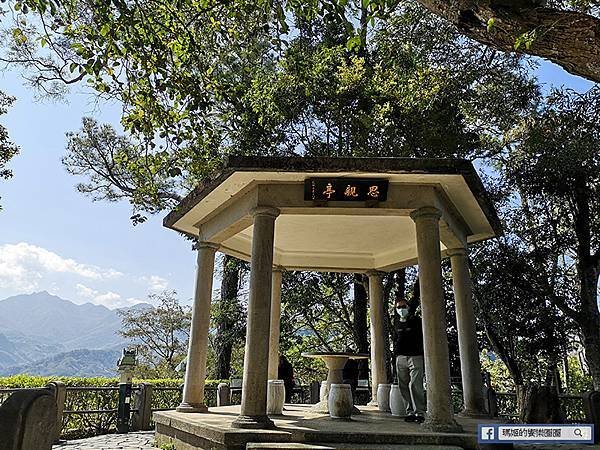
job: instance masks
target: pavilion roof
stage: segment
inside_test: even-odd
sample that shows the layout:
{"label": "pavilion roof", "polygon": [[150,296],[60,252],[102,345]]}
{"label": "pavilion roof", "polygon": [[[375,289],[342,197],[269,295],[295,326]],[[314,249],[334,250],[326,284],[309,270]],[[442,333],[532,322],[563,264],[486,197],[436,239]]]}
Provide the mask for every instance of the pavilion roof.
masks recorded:
{"label": "pavilion roof", "polygon": [[[471,162],[461,159],[409,158],[360,158],[231,156],[219,171],[204,180],[182,200],[178,206],[164,218],[164,226],[191,235],[198,235],[199,227],[219,214],[258,185],[301,185],[306,179],[320,177],[385,179],[396,186],[416,186],[434,189],[449,207],[447,224],[451,225],[454,217],[458,227],[467,231],[468,242],[475,242],[502,234],[502,227],[492,202]],[[340,212],[333,219],[331,208],[316,208],[308,210],[300,205],[300,209],[289,208],[278,220],[274,263],[301,269],[340,269],[346,260],[355,259],[348,267],[353,270],[364,264],[366,269],[391,270],[414,262],[416,251],[414,240],[414,226],[410,218],[387,215],[368,216],[376,211],[366,209],[369,205]],[[252,233],[251,223],[245,222],[235,230],[236,236],[230,235],[220,243],[223,252],[249,260],[249,249]],[[387,241],[393,239],[395,229],[405,242],[398,244],[398,248],[392,250]],[[317,266],[317,261],[325,261],[330,254],[335,255],[322,266]],[[413,198],[418,199],[420,191],[413,191]],[[442,251],[449,247],[442,242]],[[345,253],[337,250],[342,248],[347,249]],[[368,245],[374,246],[371,254]],[[387,208],[383,201],[380,208]]]}

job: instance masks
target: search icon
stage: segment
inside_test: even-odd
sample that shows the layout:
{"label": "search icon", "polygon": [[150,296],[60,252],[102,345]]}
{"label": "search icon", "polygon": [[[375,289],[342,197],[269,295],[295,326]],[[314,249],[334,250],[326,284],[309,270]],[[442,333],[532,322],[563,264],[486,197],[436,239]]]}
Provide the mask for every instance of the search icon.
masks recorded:
{"label": "search icon", "polygon": [[575,428],[577,429],[574,429],[574,435],[576,436],[583,437],[582,432],[583,431],[579,428]]}

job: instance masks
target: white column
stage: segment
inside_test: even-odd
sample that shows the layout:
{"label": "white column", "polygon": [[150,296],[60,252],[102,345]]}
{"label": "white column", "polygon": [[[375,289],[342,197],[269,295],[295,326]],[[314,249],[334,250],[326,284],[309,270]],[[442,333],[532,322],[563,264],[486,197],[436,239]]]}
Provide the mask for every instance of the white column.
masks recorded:
{"label": "white column", "polygon": [[269,359],[268,372],[268,379],[278,379],[279,354],[280,324],[281,308],[282,271],[280,268],[274,268],[272,274],[271,314],[270,325]]}
{"label": "white column", "polygon": [[198,242],[196,282],[188,349],[187,360],[182,403],[175,409],[179,412],[207,412],[208,410],[204,402],[204,389],[206,374],[206,366],[210,317],[210,307],[211,303],[215,253],[218,245],[207,242]]}
{"label": "white column", "polygon": [[247,318],[247,328],[244,361],[241,412],[231,426],[237,428],[269,428],[274,426],[273,422],[269,419],[266,413],[270,331],[272,272],[274,241],[274,225],[279,212],[276,208],[266,207],[257,207],[252,212],[254,228],[253,232],[249,300]]}
{"label": "white column", "polygon": [[413,212],[411,216],[416,225],[419,282],[424,340],[424,353],[427,390],[427,411],[426,420],[422,427],[430,430],[444,432],[461,431],[460,426],[454,421],[451,399],[450,376],[448,346],[446,330],[446,312],[443,293],[441,267],[439,224],[440,212],[434,207],[425,207]]}
{"label": "white column", "polygon": [[467,251],[464,247],[454,249],[448,249],[447,253],[451,259],[453,285],[457,323],[464,403],[464,408],[461,414],[468,416],[479,416],[486,415],[478,345],[477,346],[476,323],[472,298],[472,287],[468,264]]}
{"label": "white column", "polygon": [[372,389],[372,399],[370,405],[377,405],[377,392],[378,384],[383,384],[387,383],[386,367],[385,362],[386,355],[383,332],[385,328],[383,322],[384,308],[383,299],[382,272],[374,271],[368,272],[369,280],[370,324],[371,348],[371,367]]}

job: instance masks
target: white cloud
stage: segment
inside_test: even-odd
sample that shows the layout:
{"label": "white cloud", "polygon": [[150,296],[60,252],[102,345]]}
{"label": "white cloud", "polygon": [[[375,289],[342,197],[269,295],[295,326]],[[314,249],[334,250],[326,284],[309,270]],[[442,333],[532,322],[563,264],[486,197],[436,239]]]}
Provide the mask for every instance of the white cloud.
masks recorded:
{"label": "white cloud", "polygon": [[143,276],[139,278],[141,282],[148,285],[149,290],[156,293],[163,291],[167,288],[168,284],[168,280],[156,275],[149,276],[151,277]]}
{"label": "white cloud", "polygon": [[143,301],[133,297],[123,299],[121,295],[111,291],[103,293],[79,283],[76,286],[76,291],[79,296],[85,300],[88,300],[92,303],[105,306],[111,309],[135,305]]}
{"label": "white cloud", "polygon": [[168,288],[170,282],[161,276],[155,275],[125,274],[113,268],[100,267],[65,257],[39,246],[24,242],[13,244],[0,244],[0,298],[42,290],[46,290],[67,299],[80,303],[90,302],[112,308],[125,307],[150,300],[141,300],[149,293],[158,293]]}
{"label": "white cloud", "polygon": [[39,287],[39,283],[45,274],[55,273],[70,274],[89,279],[100,280],[118,278],[124,274],[112,268],[103,269],[93,265],[83,264],[69,258],[65,258],[55,253],[41,247],[23,242],[19,243],[0,245],[0,284],[4,287],[8,287],[24,291],[30,291]]}
{"label": "white cloud", "polygon": [[117,307],[123,306],[123,298],[118,294],[110,291],[103,294],[97,295],[93,300],[94,303],[106,306],[111,309]]}
{"label": "white cloud", "polygon": [[79,283],[77,285],[76,283],[76,288],[77,294],[81,297],[88,299],[90,299],[94,298],[94,296],[98,294],[98,292],[89,287]]}

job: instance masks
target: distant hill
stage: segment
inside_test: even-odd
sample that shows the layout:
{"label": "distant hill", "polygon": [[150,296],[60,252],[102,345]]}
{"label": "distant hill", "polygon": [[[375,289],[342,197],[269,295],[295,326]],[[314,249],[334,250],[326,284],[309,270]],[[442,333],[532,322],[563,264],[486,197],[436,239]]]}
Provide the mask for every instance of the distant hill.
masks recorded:
{"label": "distant hill", "polygon": [[58,344],[51,344],[37,338],[30,338],[20,333],[7,332],[6,334],[0,332],[0,370],[5,367],[28,363],[47,356],[63,351],[63,346]]}
{"label": "distant hill", "polygon": [[[60,372],[65,375],[93,376],[104,372],[104,365],[113,353],[82,353],[90,350],[117,351],[126,345],[126,341],[117,333],[121,326],[121,319],[116,310],[111,310],[103,306],[89,303],[79,305],[44,291],[38,293],[14,296],[0,301],[0,373],[19,366],[33,375],[45,373],[45,367],[36,363],[46,362],[52,370]],[[150,304],[139,304],[132,308],[152,308]],[[85,363],[85,355],[95,362]],[[116,359],[110,363],[115,366]]]}
{"label": "distant hill", "polygon": [[24,335],[32,339],[40,338],[47,343],[61,345],[65,351],[80,348],[100,349],[116,345],[122,342],[122,338],[116,333],[121,324],[120,318],[115,311],[102,306],[89,303],[78,305],[44,291],[27,295],[17,295],[0,301],[0,332],[6,335]]}
{"label": "distant hill", "polygon": [[116,363],[122,353],[118,350],[93,350],[81,349],[62,353],[27,364],[0,369],[0,376],[7,376],[19,374],[27,374],[45,376],[53,376],[106,377],[113,377],[117,376]]}

